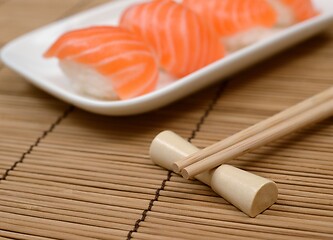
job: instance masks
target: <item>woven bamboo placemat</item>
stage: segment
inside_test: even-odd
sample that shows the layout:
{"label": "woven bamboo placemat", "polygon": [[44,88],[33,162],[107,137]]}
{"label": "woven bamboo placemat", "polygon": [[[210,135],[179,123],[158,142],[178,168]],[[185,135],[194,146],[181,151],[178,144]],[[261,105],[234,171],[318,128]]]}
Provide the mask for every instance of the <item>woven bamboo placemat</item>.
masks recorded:
{"label": "woven bamboo placemat", "polygon": [[[231,78],[226,82],[211,87],[174,104],[150,113],[128,117],[108,117],[87,113],[53,98],[32,86],[21,77],[0,63],[0,151],[0,239],[157,239],[333,239],[333,122],[332,118],[270,144],[235,160],[231,164],[276,181],[279,188],[279,198],[277,203],[256,218],[250,218],[216,195],[206,186],[196,181],[187,181],[177,175],[153,165],[148,156],[148,147],[154,136],[162,130],[171,129],[186,138],[198,147],[205,147],[294,104],[332,85],[333,81],[333,28]],[[106,1],[70,0],[47,1],[43,0],[0,0],[0,46],[22,33]]]}

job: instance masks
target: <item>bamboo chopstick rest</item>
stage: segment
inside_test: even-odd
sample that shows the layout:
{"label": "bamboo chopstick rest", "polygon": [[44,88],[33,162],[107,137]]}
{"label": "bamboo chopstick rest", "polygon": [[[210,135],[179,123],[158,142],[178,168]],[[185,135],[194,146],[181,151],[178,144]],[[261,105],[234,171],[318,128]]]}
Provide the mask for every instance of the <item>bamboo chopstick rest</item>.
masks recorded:
{"label": "bamboo chopstick rest", "polygon": [[[255,217],[276,202],[278,193],[277,185],[272,181],[245,171],[239,169],[229,165],[222,165],[217,168],[196,175],[195,178],[208,185],[219,195],[239,209],[251,217]],[[150,147],[150,156],[153,162],[169,170],[172,170],[173,163],[190,155],[200,150],[181,137],[170,131],[163,131],[154,138]]]}

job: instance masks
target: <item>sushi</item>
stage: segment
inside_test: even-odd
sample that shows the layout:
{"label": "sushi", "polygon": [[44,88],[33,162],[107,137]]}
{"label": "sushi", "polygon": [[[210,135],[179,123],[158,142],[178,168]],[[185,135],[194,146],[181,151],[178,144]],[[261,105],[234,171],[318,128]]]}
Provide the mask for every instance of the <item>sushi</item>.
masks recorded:
{"label": "sushi", "polygon": [[122,15],[120,21],[120,26],[125,28],[139,36],[156,53],[160,67],[167,73],[174,77],[179,78],[183,77],[223,57],[225,53],[223,45],[220,43],[218,35],[195,13],[191,10],[183,5],[170,0],[156,0],[150,2],[138,4],[129,7]]}
{"label": "sushi", "polygon": [[275,9],[277,13],[278,18],[277,21],[277,25],[283,27],[289,26],[296,23],[306,20],[315,16],[318,15],[318,12],[313,5],[311,0],[269,0],[269,1]]}
{"label": "sushi", "polygon": [[187,0],[183,0],[183,5],[197,13],[202,19],[218,33],[220,40],[224,45],[228,52],[232,52],[249,45],[268,36],[274,32],[271,28],[275,25],[277,16],[273,7],[265,0]]}
{"label": "sushi", "polygon": [[71,31],[64,34],[45,52],[44,57],[49,58],[54,57],[58,58],[60,67],[69,78],[74,89],[82,94],[96,98],[110,100],[134,98],[154,90],[156,86],[158,77],[158,70],[156,57],[151,51],[138,37],[126,30],[119,27],[107,26],[95,26]]}
{"label": "sushi", "polygon": [[[44,57],[49,58],[56,57],[59,61],[59,66],[68,77],[74,90],[90,97],[107,100],[128,99],[143,95],[163,86],[164,75],[169,75],[164,79],[174,80],[188,75],[223,57],[229,52],[237,50],[271,34],[276,23],[281,24],[289,24],[305,20],[318,14],[309,0],[184,0],[180,3],[170,0],[155,0],[133,5],[126,9],[121,16],[118,26],[96,26],[70,31],[64,34],[45,52]],[[284,19],[284,23],[279,19]]]}
{"label": "sushi", "polygon": [[212,26],[217,33],[222,37],[226,37],[257,27],[272,28],[276,22],[276,13],[272,6],[266,0],[208,0],[183,0],[183,5],[197,13],[201,18],[206,20],[210,26]]}

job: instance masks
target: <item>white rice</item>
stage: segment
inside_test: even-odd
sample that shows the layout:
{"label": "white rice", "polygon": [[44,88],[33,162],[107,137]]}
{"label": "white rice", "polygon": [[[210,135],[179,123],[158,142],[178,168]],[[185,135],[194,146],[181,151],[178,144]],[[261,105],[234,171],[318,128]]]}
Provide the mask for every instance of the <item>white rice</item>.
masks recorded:
{"label": "white rice", "polygon": [[290,8],[284,4],[279,0],[268,0],[274,8],[277,13],[277,27],[286,27],[291,25],[295,23],[296,21],[294,14],[291,8]]}
{"label": "white rice", "polygon": [[119,99],[113,88],[112,84],[110,79],[103,76],[93,69],[69,60],[63,60],[59,61],[59,65],[65,74],[70,80],[70,83],[74,91],[75,91],[83,95],[99,99],[108,100],[117,100]]}
{"label": "white rice", "polygon": [[226,37],[222,38],[222,42],[226,49],[228,53],[230,53],[252,44],[270,36],[279,31],[281,29],[273,28],[256,27],[246,31],[240,32],[229,37]]}

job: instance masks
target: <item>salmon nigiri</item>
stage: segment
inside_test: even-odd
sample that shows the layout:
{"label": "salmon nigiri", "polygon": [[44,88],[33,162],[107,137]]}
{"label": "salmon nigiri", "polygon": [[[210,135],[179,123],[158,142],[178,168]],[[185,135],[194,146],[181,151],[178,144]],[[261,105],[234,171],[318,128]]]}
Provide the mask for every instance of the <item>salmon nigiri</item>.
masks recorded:
{"label": "salmon nigiri", "polygon": [[295,23],[303,21],[318,15],[318,12],[314,7],[311,0],[269,0],[270,2],[274,7],[275,8],[278,15],[278,25],[282,26],[286,26],[291,25]]}
{"label": "salmon nigiri", "polygon": [[207,21],[209,25],[213,27],[222,37],[232,35],[256,27],[272,27],[276,21],[276,14],[272,6],[265,0],[195,0],[183,0],[183,4],[194,11]]}
{"label": "salmon nigiri", "polygon": [[155,51],[159,61],[160,66],[168,73],[176,77],[183,77],[203,67],[224,56],[224,49],[220,42],[216,33],[195,13],[182,5],[170,0],[156,0],[146,3],[142,3],[129,7],[123,14],[120,21],[120,26],[125,28],[133,32],[139,36]]}
{"label": "salmon nigiri", "polygon": [[44,57],[57,57],[61,68],[70,79],[74,88],[81,93],[100,99],[127,99],[142,95],[154,90],[157,82],[158,74],[158,70],[156,58],[150,50],[138,37],[126,30],[118,27],[106,26],[96,26],[72,31],[65,33],[45,52]]}
{"label": "salmon nigiri", "polygon": [[183,5],[197,13],[202,19],[218,33],[221,40],[229,52],[234,51],[251,44],[267,36],[272,32],[271,28],[276,24],[276,13],[273,7],[265,0],[183,0]]}

